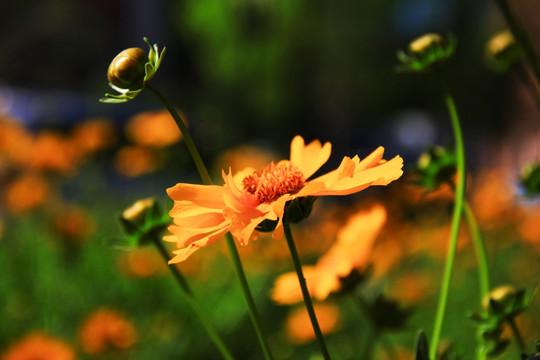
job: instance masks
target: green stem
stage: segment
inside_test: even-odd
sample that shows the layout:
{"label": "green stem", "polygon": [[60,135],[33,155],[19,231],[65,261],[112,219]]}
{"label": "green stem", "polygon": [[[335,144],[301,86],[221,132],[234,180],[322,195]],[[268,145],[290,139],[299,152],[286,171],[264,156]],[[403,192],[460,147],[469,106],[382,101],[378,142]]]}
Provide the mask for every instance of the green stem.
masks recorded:
{"label": "green stem", "polygon": [[[187,298],[189,303],[195,311],[207,333],[220,352],[224,359],[230,360],[234,360],[233,356],[207,317],[206,317],[195,298],[193,293],[186,280],[175,265],[168,265],[168,267],[175,279],[176,279]],[[155,245],[163,259],[168,263],[169,259],[168,253],[159,236],[156,235],[151,237],[154,245]]]}
{"label": "green stem", "polygon": [[525,30],[518,21],[508,3],[506,0],[495,0],[504,16],[507,23],[517,43],[520,45],[524,52],[525,58],[533,73],[538,85],[540,85],[540,70],[535,50],[530,38]]}
{"label": "green stem", "polygon": [[489,294],[490,289],[489,268],[487,260],[486,250],[478,224],[468,202],[465,199],[464,204],[464,214],[469,227],[473,245],[475,251],[478,264],[478,269],[480,293],[481,300],[482,299]]}
{"label": "green stem", "polygon": [[[255,329],[266,360],[272,360],[273,357],[265,338],[254,301],[243,268],[234,240],[230,233],[226,233],[226,239],[233,264],[238,278],[241,284],[243,293],[248,306],[248,311]],[[211,185],[212,181],[204,163],[181,117],[161,93],[153,87],[147,84],[146,86],[151,92],[155,94],[167,109],[175,121],[181,132],[185,143],[194,161],[198,171],[204,184]]]}
{"label": "green stem", "polygon": [[288,224],[284,224],[284,231],[289,249],[294,265],[297,274],[305,304],[317,339],[321,349],[322,354],[325,360],[329,360],[330,358],[322,333],[320,329],[309,292],[307,288],[305,277],[304,277],[301,264],[290,228]]}
{"label": "green stem", "polygon": [[244,272],[236,245],[230,232],[225,234],[226,241],[228,246],[232,261],[239,278],[245,297],[248,307],[248,311],[255,328],[257,335],[266,359],[273,359],[273,357],[262,330],[260,319]]}
{"label": "green stem", "polygon": [[432,337],[430,345],[430,359],[435,360],[447,302],[454,261],[456,253],[461,216],[463,210],[463,206],[465,187],[465,156],[461,128],[457,111],[453,98],[448,92],[445,96],[445,101],[447,106],[451,121],[455,139],[455,146],[457,166],[457,176],[455,196],[455,202],[453,212],[449,245],[442,281]]}
{"label": "green stem", "polygon": [[[485,246],[481,234],[480,230],[475,218],[474,214],[467,201],[464,201],[464,210],[465,218],[468,224],[470,231],[478,265],[478,270],[480,294],[480,299],[482,299],[489,294],[490,289],[489,270]],[[478,339],[477,360],[486,360],[486,352],[481,329],[478,329]]]}
{"label": "green stem", "polygon": [[204,184],[208,185],[212,184],[211,179],[197,148],[192,139],[184,122],[179,114],[159,91],[153,87],[147,84],[146,88],[156,95],[169,112],[175,121],[183,136],[183,139],[202,179]]}

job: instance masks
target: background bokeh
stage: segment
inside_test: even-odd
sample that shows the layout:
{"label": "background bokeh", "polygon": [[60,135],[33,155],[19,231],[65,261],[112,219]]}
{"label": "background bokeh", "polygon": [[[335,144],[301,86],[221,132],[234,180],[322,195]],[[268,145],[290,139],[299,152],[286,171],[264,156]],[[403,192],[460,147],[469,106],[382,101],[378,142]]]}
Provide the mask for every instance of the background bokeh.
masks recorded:
{"label": "background bokeh", "polygon": [[[522,165],[539,158],[539,108],[526,82],[514,73],[495,73],[486,66],[483,47],[492,34],[506,26],[493,1],[427,0],[336,1],[208,0],[105,1],[33,0],[29,2],[3,2],[0,17],[0,116],[11,124],[0,127],[0,184],[2,203],[0,210],[0,268],[4,270],[0,287],[0,354],[31,331],[43,332],[72,344],[80,358],[141,359],[218,358],[163,264],[148,251],[122,251],[105,246],[107,239],[122,237],[116,217],[136,199],[153,195],[166,210],[171,206],[164,190],[178,182],[199,182],[180,137],[148,143],[137,134],[136,116],[160,119],[162,106],[152,94],[144,91],[134,100],[119,106],[97,102],[109,90],[105,73],[112,58],[125,47],[146,47],[143,36],[167,50],[161,67],[152,81],[183,115],[217,182],[222,168],[256,164],[287,157],[289,144],[294,135],[333,143],[333,155],[324,169],[333,169],[345,155],[366,155],[381,144],[386,148],[386,158],[402,155],[407,173],[423,150],[432,144],[451,145],[452,137],[438,79],[431,74],[396,74],[396,52],[424,32],[453,33],[458,39],[457,51],[445,67],[446,82],[455,97],[464,130],[470,178],[470,198],[485,229],[495,284],[510,282],[531,289],[538,274],[538,209],[532,201],[523,202],[515,183]],[[396,224],[381,237],[401,250],[400,260],[377,286],[416,310],[405,329],[390,338],[401,348],[412,350],[417,330],[431,328],[446,238],[436,231],[445,229],[452,204],[444,194],[427,200],[403,184],[347,198],[322,203],[332,216],[315,213],[315,219],[302,227],[299,243],[309,264],[326,250],[334,237],[305,229],[331,223],[329,234],[344,224],[348,214],[374,199],[385,203]],[[258,359],[260,354],[226,250],[218,245],[205,256],[202,251],[182,265],[220,332],[240,359]],[[303,359],[318,351],[313,342],[295,347],[286,339],[284,324],[291,309],[273,304],[268,295],[276,275],[291,269],[290,260],[282,253],[284,244],[263,238],[250,248],[241,249],[259,307],[278,358]],[[465,310],[475,311],[476,287],[472,249],[464,244],[444,333],[459,352],[470,354],[474,345],[474,324],[467,321]],[[138,334],[124,342],[130,349],[95,355],[86,351],[80,333],[86,318],[104,306],[129,319]],[[363,335],[363,316],[355,315],[342,320],[341,330],[329,340],[337,358],[362,359],[357,346]],[[540,4],[535,0],[519,0],[511,4],[540,49]],[[532,315],[522,321],[531,351],[540,326]],[[346,300],[339,305],[343,314],[356,311]],[[409,229],[414,226],[430,230],[417,233]],[[508,358],[517,358],[514,347]]]}

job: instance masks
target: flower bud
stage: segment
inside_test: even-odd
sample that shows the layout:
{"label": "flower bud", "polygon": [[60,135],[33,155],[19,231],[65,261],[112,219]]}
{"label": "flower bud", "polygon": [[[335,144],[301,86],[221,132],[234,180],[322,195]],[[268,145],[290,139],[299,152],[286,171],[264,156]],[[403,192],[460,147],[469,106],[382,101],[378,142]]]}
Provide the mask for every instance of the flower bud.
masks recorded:
{"label": "flower bud", "polygon": [[432,33],[427,33],[413,40],[408,46],[407,52],[401,51],[396,52],[398,59],[402,64],[395,69],[400,72],[420,72],[430,70],[434,64],[442,62],[451,56],[455,49],[456,41],[455,36],[449,35],[445,38],[438,34]]}
{"label": "flower bud", "polygon": [[123,212],[119,219],[122,228],[129,239],[127,243],[134,245],[143,245],[159,236],[159,235],[168,225],[170,221],[168,214],[163,214],[157,202],[152,198],[139,200],[125,210]]}
{"label": "flower bud", "polygon": [[516,288],[510,285],[504,285],[498,287],[494,289],[486,296],[482,300],[482,307],[486,310],[490,309],[494,303],[497,309],[492,310],[504,309],[515,301],[516,296],[518,292]]}
{"label": "flower bud", "polygon": [[429,49],[434,46],[442,46],[444,43],[444,39],[439,35],[435,33],[428,33],[419,37],[412,41],[409,45],[409,51],[412,53],[419,54],[423,53]]}
{"label": "flower bud", "polygon": [[141,48],[129,48],[119,53],[113,60],[108,68],[107,77],[110,83],[118,88],[133,90],[141,89],[143,86],[145,74],[145,66],[149,59],[147,54]]}
{"label": "flower bud", "polygon": [[129,207],[122,212],[122,218],[131,221],[139,221],[145,217],[146,212],[154,205],[155,201],[153,198],[142,199],[137,201]]}
{"label": "flower bud", "polygon": [[520,61],[523,56],[523,53],[521,48],[516,42],[512,34],[509,30],[503,30],[492,36],[485,46],[485,50],[486,64],[493,70],[497,72],[504,72]]}
{"label": "flower bud", "polygon": [[504,30],[495,34],[487,43],[485,49],[487,56],[494,57],[498,57],[502,54],[507,51],[516,44],[514,38],[512,34],[509,30]]}

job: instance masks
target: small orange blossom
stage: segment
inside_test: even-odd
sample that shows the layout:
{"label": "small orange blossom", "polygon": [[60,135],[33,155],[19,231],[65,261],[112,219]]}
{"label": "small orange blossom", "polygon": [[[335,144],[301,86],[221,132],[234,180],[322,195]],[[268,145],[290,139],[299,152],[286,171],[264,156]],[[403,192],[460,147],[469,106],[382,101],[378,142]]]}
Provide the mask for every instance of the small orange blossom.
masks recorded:
{"label": "small orange blossom", "polygon": [[83,350],[89,354],[97,354],[105,352],[112,349],[127,349],[133,346],[137,340],[136,330],[130,321],[114,310],[106,308],[100,308],[90,315],[86,320],[80,329],[79,336]]}
{"label": "small orange blossom", "polygon": [[63,341],[38,332],[27,335],[9,348],[1,357],[2,360],[75,360],[76,358],[75,352],[70,345]]}
{"label": "small orange blossom", "polygon": [[[296,309],[288,316],[286,327],[286,332],[292,342],[300,344],[307,343],[315,339],[315,334],[311,325],[311,321],[308,313],[304,306],[300,308]],[[338,329],[340,322],[340,312],[338,306],[331,304],[314,304],[314,311],[316,312],[322,334],[329,334],[336,331]]]}
{"label": "small orange blossom", "polygon": [[317,139],[306,146],[302,136],[296,136],[291,143],[290,159],[271,164],[259,171],[249,168],[235,174],[222,172],[224,186],[179,183],[166,191],[175,202],[170,214],[175,223],[168,228],[172,234],[164,236],[164,241],[175,242],[178,249],[172,252],[176,255],[169,263],[182,262],[197,250],[214,242],[229,231],[242,245],[246,245],[258,225],[265,220],[277,221],[273,234],[274,239],[281,239],[284,233],[283,220],[286,203],[297,198],[330,195],[347,195],[355,193],[373,185],[386,185],[402,176],[403,160],[399,155],[388,161],[382,159],[384,148],[380,147],[360,162],[359,156],[344,157],[338,168],[312,180],[307,180],[330,158],[331,144],[327,142],[323,146]]}

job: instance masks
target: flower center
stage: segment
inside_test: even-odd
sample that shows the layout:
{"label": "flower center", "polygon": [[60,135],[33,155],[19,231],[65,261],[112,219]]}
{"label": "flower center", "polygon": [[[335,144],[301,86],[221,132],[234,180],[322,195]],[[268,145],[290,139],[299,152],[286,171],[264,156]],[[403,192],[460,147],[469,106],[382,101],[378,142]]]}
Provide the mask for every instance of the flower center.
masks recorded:
{"label": "flower center", "polygon": [[259,171],[247,176],[243,180],[244,190],[251,194],[257,196],[259,203],[271,202],[283,195],[288,194],[295,194],[306,184],[302,173],[292,162],[284,161],[277,164],[272,163]]}

